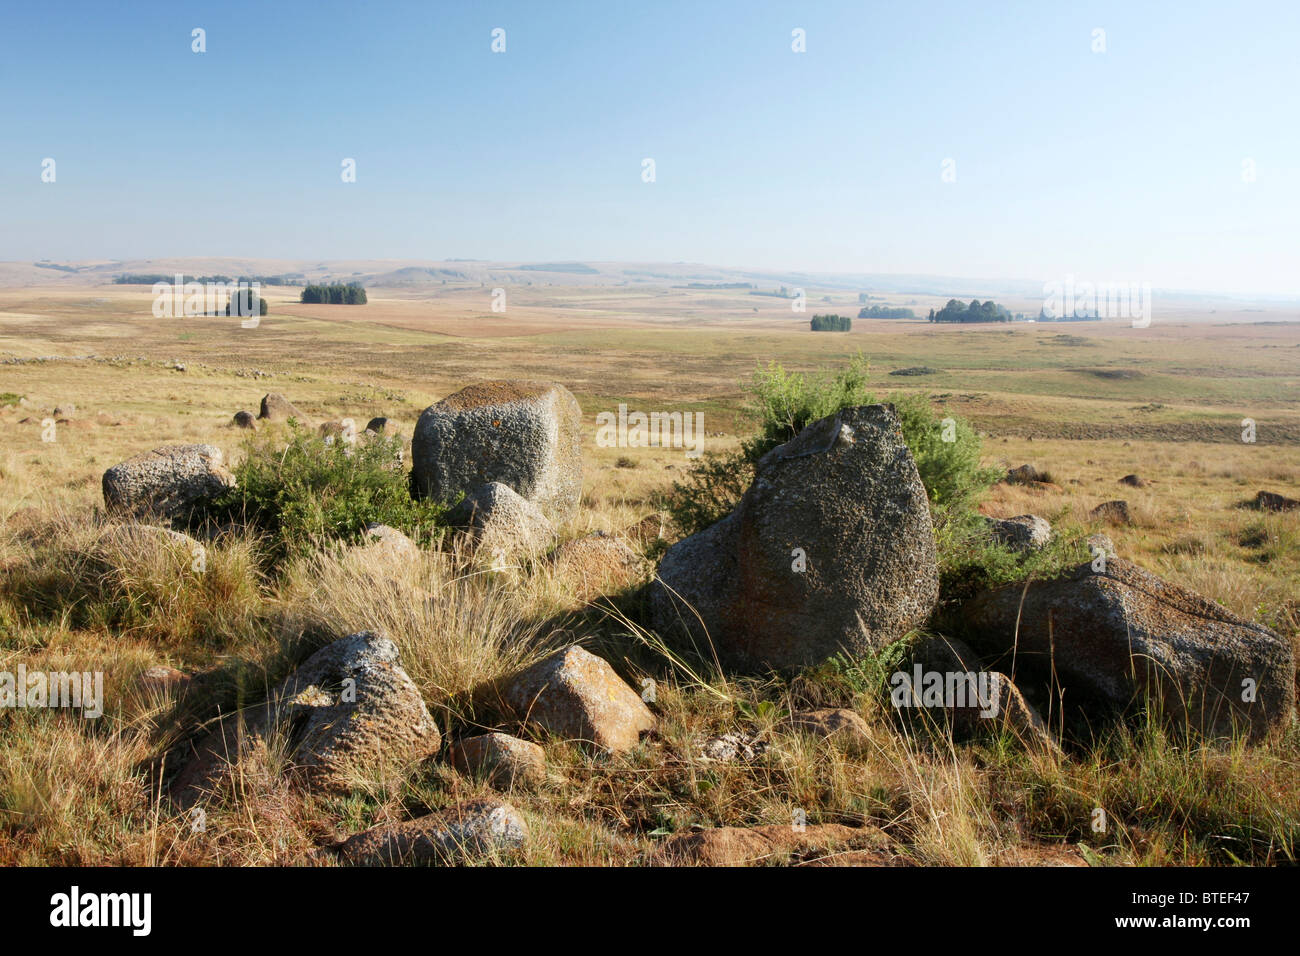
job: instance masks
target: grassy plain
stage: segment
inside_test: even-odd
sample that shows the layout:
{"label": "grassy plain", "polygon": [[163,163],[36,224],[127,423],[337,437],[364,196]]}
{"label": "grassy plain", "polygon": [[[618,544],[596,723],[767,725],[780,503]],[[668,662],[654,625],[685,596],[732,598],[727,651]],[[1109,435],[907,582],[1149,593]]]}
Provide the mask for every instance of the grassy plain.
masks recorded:
{"label": "grassy plain", "polygon": [[[468,383],[489,378],[555,379],[573,390],[584,410],[584,507],[564,536],[595,529],[618,532],[657,511],[661,495],[689,464],[680,450],[596,448],[594,415],[626,401],[635,410],[703,411],[709,451],[730,448],[748,432],[743,383],[758,363],[777,361],[794,370],[833,368],[864,354],[879,398],[920,391],[977,425],[989,465],[1036,464],[1054,477],[1045,491],[998,484],[983,507],[991,515],[1037,514],[1080,521],[1101,501],[1125,497],[1134,508],[1133,525],[1106,528],[1123,556],[1300,641],[1300,511],[1269,516],[1240,506],[1262,488],[1300,497],[1300,319],[1190,308],[1139,330],[1115,322],[950,328],[899,320],[856,320],[853,333],[811,333],[786,301],[729,290],[548,287],[512,288],[506,313],[491,312],[491,288],[456,284],[420,290],[372,288],[367,307],[297,305],[295,289],[267,288],[270,312],[255,330],[221,318],[153,318],[146,286],[0,288],[0,566],[8,580],[0,608],[0,667],[104,669],[117,708],[90,730],[68,715],[0,714],[0,861],[38,863],[321,862],[318,847],[367,823],[441,805],[480,787],[440,767],[331,801],[297,793],[270,764],[211,815],[206,836],[151,798],[143,766],[160,751],[171,701],[140,698],[131,681],[143,668],[164,662],[186,671],[278,658],[283,621],[335,612],[342,628],[378,621],[409,629],[398,643],[415,649],[442,620],[392,624],[385,609],[342,599],[367,581],[356,568],[292,569],[274,581],[258,569],[247,542],[217,549],[212,580],[200,590],[175,580],[170,604],[153,595],[138,628],[72,626],[70,616],[40,611],[11,582],[30,579],[44,541],[70,550],[95,522],[103,470],[131,454],[175,441],[209,441],[238,457],[240,439],[230,415],[280,391],[316,421],[388,415],[409,435],[422,408]],[[508,595],[477,594],[485,629],[572,615],[574,631],[626,652],[621,669],[662,678],[660,736],[628,758],[610,761],[549,741],[552,782],[514,798],[534,828],[522,863],[640,862],[662,832],[695,825],[783,823],[800,807],[812,821],[867,823],[887,833],[901,858],[921,863],[1096,862],[1135,863],[1295,862],[1300,831],[1296,732],[1264,749],[1180,749],[1152,739],[1131,740],[1056,761],[1006,750],[1003,742],[943,752],[899,736],[861,688],[710,677],[707,689],[682,674],[664,675],[617,620],[596,614],[541,567]],[[791,733],[773,713],[825,698],[857,707],[873,725],[873,746],[853,755]],[[696,759],[701,736],[743,727],[772,741],[771,756],[751,767],[712,766]],[[808,311],[857,315],[857,296],[830,290],[810,296]],[[204,608],[225,621],[199,637],[175,622]],[[1088,830],[1091,808],[1106,805],[1118,826],[1103,837]],[[923,313],[944,297],[895,296]],[[73,404],[44,442],[41,422]],[[448,688],[416,674],[431,701]],[[1141,490],[1117,483],[1130,472],[1148,480]],[[1243,442],[1243,418],[1255,422],[1255,441]]]}

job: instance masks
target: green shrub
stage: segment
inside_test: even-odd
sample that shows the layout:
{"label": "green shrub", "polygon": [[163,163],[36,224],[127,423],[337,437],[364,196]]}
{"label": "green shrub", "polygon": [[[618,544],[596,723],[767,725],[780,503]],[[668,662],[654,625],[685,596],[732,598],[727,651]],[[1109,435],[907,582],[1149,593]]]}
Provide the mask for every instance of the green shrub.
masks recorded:
{"label": "green shrub", "polygon": [[1039,550],[1020,552],[999,543],[992,538],[985,518],[976,512],[937,508],[933,513],[940,581],[940,592],[946,604],[953,605],[981,591],[1030,578],[1047,579],[1091,559],[1086,529],[1080,526],[1053,521],[1054,533],[1049,545]]}
{"label": "green shrub", "polygon": [[246,458],[234,469],[238,484],[208,508],[208,520],[245,522],[267,535],[276,557],[306,554],[328,540],[356,541],[370,522],[390,525],[418,540],[436,536],[445,505],[412,499],[405,473],[397,464],[401,443],[396,436],[380,436],[350,443],[329,443],[307,432],[291,419],[287,444],[277,441],[272,433],[252,437],[245,445]]}
{"label": "green shrub", "polygon": [[[871,404],[876,401],[868,389],[869,366],[860,355],[835,374],[810,377],[786,370],[776,362],[756,369],[749,387],[753,397],[748,409],[760,424],[758,434],[742,443],[742,452],[725,455],[706,455],[694,464],[683,481],[675,483],[664,504],[678,526],[690,535],[725,517],[734,508],[753,478],[753,467],[765,453],[797,436],[806,426],[848,407]],[[926,396],[910,396],[895,402],[905,440],[912,453],[932,506],[959,514],[971,511],[1002,472],[979,466],[980,440],[969,424],[960,418],[941,419]]]}

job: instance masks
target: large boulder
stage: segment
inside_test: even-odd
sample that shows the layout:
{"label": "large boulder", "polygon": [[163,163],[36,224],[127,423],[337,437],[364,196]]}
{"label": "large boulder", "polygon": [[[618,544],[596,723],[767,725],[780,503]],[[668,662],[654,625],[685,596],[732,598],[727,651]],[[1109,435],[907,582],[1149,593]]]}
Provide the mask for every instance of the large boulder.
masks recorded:
{"label": "large boulder", "polygon": [[516,555],[532,555],[548,549],[555,540],[555,530],[551,523],[534,504],[518,494],[509,486],[500,482],[490,482],[472,490],[459,504],[447,513],[446,522],[452,527],[466,530],[477,547],[503,560]]}
{"label": "large boulder", "polygon": [[185,520],[207,500],[235,485],[235,477],[225,466],[223,452],[215,446],[207,444],[176,444],[161,447],[133,457],[108,469],[102,477],[102,491],[106,509],[112,513],[124,514],[136,518],[159,517],[174,520]]}
{"label": "large boulder", "polygon": [[438,812],[397,824],[381,825],[355,835],[342,843],[338,849],[341,860],[351,865],[378,866],[421,864],[460,864],[482,860],[517,849],[524,843],[528,832],[526,822],[513,806],[500,801],[479,799],[455,805]]}
{"label": "large boulder", "polygon": [[731,516],[671,547],[662,560],[651,596],[655,627],[662,632],[684,627],[701,642],[709,640],[725,658],[788,669],[822,661],[842,651],[860,655],[893,642],[926,619],[939,596],[935,546],[926,493],[892,406],[874,405],[846,409],[808,426],[793,440],[772,450],[758,462],[754,481]]}
{"label": "large boulder", "polygon": [[211,791],[250,748],[282,735],[288,761],[311,787],[332,792],[346,792],[364,775],[391,768],[407,766],[438,751],[441,735],[414,683],[400,665],[398,648],[391,640],[370,632],[361,632],[336,641],[316,652],[274,689],[263,704],[222,720],[214,730],[191,745],[189,758],[171,785],[172,796],[186,806]]}
{"label": "large boulder", "polygon": [[472,385],[425,409],[416,424],[412,444],[412,486],[417,495],[446,501],[489,482],[501,482],[538,507],[552,522],[561,523],[576,514],[581,492],[580,408],[572,394],[560,384],[526,381],[492,381]]}
{"label": "large boulder", "polygon": [[654,727],[655,718],[639,695],[618,676],[607,662],[575,645],[556,652],[512,679],[504,690],[505,703],[521,721],[562,738],[589,742],[608,752],[626,751],[637,744],[640,733]]}
{"label": "large boulder", "polygon": [[1008,586],[976,596],[962,608],[968,639],[978,652],[1005,669],[1014,668],[1016,683],[1063,688],[1065,704],[1080,707],[1090,717],[1101,711],[1118,712],[1151,699],[1173,726],[1217,736],[1240,730],[1255,740],[1287,725],[1294,707],[1295,659],[1290,643],[1267,628],[1247,621],[1185,589],[1166,582],[1128,562],[1111,557],[1098,572],[1087,562],[1056,579]]}

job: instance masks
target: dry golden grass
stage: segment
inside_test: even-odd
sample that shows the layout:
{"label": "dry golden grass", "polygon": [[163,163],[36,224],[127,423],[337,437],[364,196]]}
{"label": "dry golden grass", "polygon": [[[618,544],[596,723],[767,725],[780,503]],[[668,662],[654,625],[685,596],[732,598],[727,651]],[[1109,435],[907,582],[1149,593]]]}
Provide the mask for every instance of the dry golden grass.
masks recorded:
{"label": "dry golden grass", "polygon": [[[206,571],[194,573],[191,554],[160,539],[124,541],[99,511],[101,472],[124,457],[168,442],[209,441],[239,456],[231,414],[279,390],[316,420],[389,415],[408,435],[422,407],[469,381],[494,376],[558,379],[574,389],[588,418],[621,402],[705,411],[710,452],[734,449],[744,430],[740,380],[769,357],[799,368],[837,364],[861,348],[876,362],[881,395],[927,388],[986,432],[985,463],[1010,467],[1029,462],[1052,472],[1055,488],[996,485],[984,508],[989,515],[1033,514],[1082,525],[1100,501],[1127,499],[1134,522],[1106,528],[1123,556],[1294,638],[1300,637],[1300,513],[1265,515],[1238,506],[1262,487],[1297,496],[1300,446],[1268,437],[1297,426],[1296,327],[1155,327],[1136,337],[1111,327],[1071,330],[1089,344],[1070,344],[1051,328],[963,331],[869,322],[847,337],[800,334],[775,310],[747,320],[751,302],[727,299],[716,322],[698,295],[676,299],[604,289],[577,297],[538,290],[513,300],[510,321],[485,330],[471,289],[429,301],[381,292],[369,312],[296,306],[272,296],[272,318],[251,336],[218,320],[150,321],[137,289],[0,291],[0,351],[10,356],[126,356],[0,365],[0,391],[25,396],[30,406],[0,404],[0,668],[103,670],[108,711],[96,722],[65,713],[14,712],[0,717],[0,863],[331,865],[322,847],[375,822],[400,819],[489,791],[438,762],[362,783],[349,797],[318,797],[296,788],[275,745],[251,756],[207,807],[204,827],[158,798],[151,774],[191,711],[136,685],[142,670],[159,663],[257,685],[278,679],[306,645],[368,627],[389,633],[443,728],[455,735],[494,725],[477,692],[559,642],[586,640],[631,680],[656,679],[659,730],[629,754],[610,758],[544,739],[550,770],[546,784],[509,795],[530,822],[531,838],[513,863],[627,865],[643,863],[660,835],[694,825],[786,823],[800,810],[809,821],[880,826],[907,859],[926,864],[994,864],[1086,843],[1094,859],[1115,863],[1295,862],[1300,816],[1296,731],[1261,748],[1185,748],[1139,734],[1052,759],[994,738],[956,746],[936,728],[904,732],[869,684],[814,674],[795,680],[730,678],[639,631],[635,596],[615,595],[598,611],[545,559],[493,574],[453,550],[398,562],[372,549],[320,554],[267,572],[261,541],[233,536],[206,544]],[[657,513],[661,495],[690,463],[679,450],[597,448],[593,428],[584,431],[584,492],[580,514],[559,531],[565,540],[596,530],[618,533]],[[852,750],[793,731],[788,714],[808,705],[853,707],[870,725],[869,746]],[[769,745],[756,761],[718,765],[700,754],[708,737],[737,731]],[[1260,442],[1171,440],[1185,424],[1212,421],[1231,432],[1246,414],[1260,422]],[[1070,429],[1140,423],[1171,429],[1150,437],[1099,439]],[[1094,378],[1070,370],[1125,361],[1145,373],[1137,383]],[[886,377],[884,370],[919,364],[942,369],[933,381]],[[78,408],[44,443],[40,423],[56,404]],[[1089,827],[1097,806],[1113,821],[1104,835]],[[1117,484],[1132,471],[1151,481],[1143,490]]]}

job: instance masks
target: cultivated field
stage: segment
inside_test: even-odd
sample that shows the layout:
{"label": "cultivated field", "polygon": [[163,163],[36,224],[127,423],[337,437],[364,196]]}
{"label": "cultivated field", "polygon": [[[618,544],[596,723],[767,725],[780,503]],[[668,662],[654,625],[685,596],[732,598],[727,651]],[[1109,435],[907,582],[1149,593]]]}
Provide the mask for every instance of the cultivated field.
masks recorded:
{"label": "cultivated field", "polygon": [[[623,531],[662,510],[662,497],[690,463],[679,449],[597,447],[595,414],[618,408],[704,412],[707,451],[733,449],[751,430],[743,385],[759,363],[803,371],[840,368],[861,353],[879,400],[921,391],[981,432],[984,463],[1008,468],[1030,462],[1052,474],[1045,488],[996,484],[981,510],[994,517],[1033,513],[1107,532],[1120,555],[1300,644],[1300,512],[1269,514],[1242,507],[1262,489],[1300,497],[1300,317],[1280,310],[1250,314],[1231,304],[1184,303],[1140,330],[1119,322],[941,327],[914,320],[855,320],[852,333],[809,333],[811,312],[858,313],[857,292],[810,289],[807,315],[792,315],[788,301],[732,290],[562,285],[511,286],[505,313],[491,311],[492,282],[370,288],[368,306],[297,305],[297,288],[264,288],[270,312],[254,330],[225,317],[153,318],[149,287],[65,282],[0,288],[0,667],[105,671],[107,714],[93,726],[70,714],[0,714],[0,861],[31,863],[330,863],[320,848],[376,821],[400,818],[486,790],[443,766],[371,782],[346,799],[299,793],[271,756],[210,810],[202,833],[150,787],[157,760],[179,732],[171,699],[136,690],[140,672],[161,663],[188,673],[255,667],[282,674],[296,633],[387,624],[436,716],[453,733],[477,722],[469,688],[506,665],[458,651],[452,665],[428,647],[450,628],[553,639],[553,628],[605,650],[628,679],[650,674],[660,682],[658,736],[630,755],[610,760],[549,740],[549,782],[512,798],[532,828],[520,863],[642,863],[663,834],[693,826],[784,824],[800,809],[810,822],[868,826],[877,863],[1295,863],[1300,836],[1300,764],[1296,730],[1262,747],[1183,748],[1143,737],[1055,757],[1019,752],[997,741],[945,749],[898,733],[864,688],[822,677],[734,679],[672,669],[643,638],[634,595],[615,595],[607,612],[542,566],[460,596],[464,612],[395,616],[375,598],[357,598],[377,571],[335,563],[264,570],[254,540],[217,544],[204,584],[136,567],[137,580],[103,587],[95,601],[140,601],[128,624],[97,625],[59,601],[51,554],[73,554],[94,536],[103,470],[129,456],[171,442],[212,442],[238,461],[242,439],[230,416],[279,391],[316,421],[384,415],[399,422],[406,441],[422,408],[469,383],[501,377],[560,381],[578,397],[585,418],[583,507],[561,536]],[[791,732],[780,718],[794,703],[853,705],[872,725],[871,743],[851,753]],[[701,739],[738,730],[771,744],[761,762],[722,766],[697,759]],[[1115,497],[1130,501],[1133,523],[1105,528],[1088,520],[1090,509]],[[457,588],[433,556],[428,567],[400,571],[414,588],[418,577]],[[881,300],[925,313],[948,297],[903,294]],[[1114,825],[1103,834],[1089,829],[1093,807],[1105,806]],[[654,558],[666,543],[643,535],[630,539]],[[1141,490],[1117,483],[1132,472],[1148,482]],[[41,423],[56,417],[52,442]]]}

